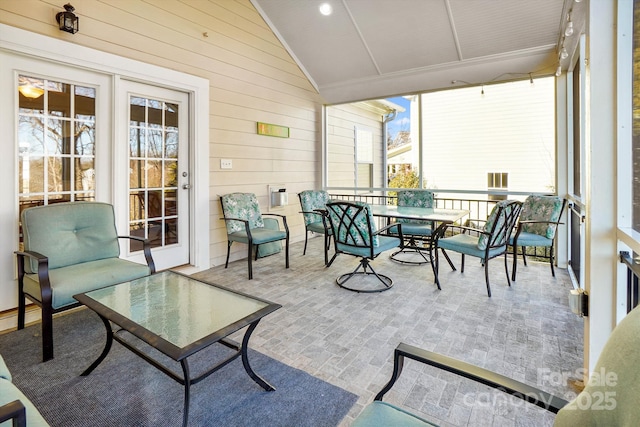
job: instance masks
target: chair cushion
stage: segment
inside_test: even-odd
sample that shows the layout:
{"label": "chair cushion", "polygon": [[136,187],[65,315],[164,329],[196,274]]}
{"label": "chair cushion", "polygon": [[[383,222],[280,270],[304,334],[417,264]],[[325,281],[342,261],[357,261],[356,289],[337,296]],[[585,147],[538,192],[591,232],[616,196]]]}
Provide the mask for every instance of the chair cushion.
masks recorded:
{"label": "chair cushion", "polygon": [[[39,412],[26,396],[11,382],[11,375],[2,357],[0,355],[0,406],[18,400],[24,405],[27,419],[27,426],[32,427],[40,427],[49,426]],[[11,421],[0,423],[0,427],[11,427]]]}
{"label": "chair cushion", "polygon": [[[449,250],[480,258],[484,258],[485,256],[486,249],[479,249],[478,238],[467,234],[458,234],[453,236],[439,239],[438,242],[438,248]],[[500,247],[489,249],[489,258],[492,258],[503,253],[506,249],[506,245]]]}
{"label": "chair cushion", "polygon": [[8,368],[1,355],[0,356],[0,379],[5,379],[9,381],[12,381],[12,377]]}
{"label": "chair cushion", "polygon": [[[21,215],[23,234],[24,249],[38,252],[47,257],[49,261],[49,269],[54,269],[101,259],[116,258],[120,255],[113,208],[110,204],[95,202],[68,202],[30,208],[23,211]],[[37,263],[34,259],[28,262],[25,267],[28,273],[37,272]]]}
{"label": "chair cushion", "polygon": [[408,427],[413,427],[436,426],[436,425],[421,418],[411,413],[391,404],[381,401],[373,401],[364,408],[364,409],[351,425],[351,427],[393,427],[397,426]]}
{"label": "chair cushion", "polygon": [[[16,386],[9,381],[4,379],[0,379],[0,406],[18,400],[22,403],[25,408],[26,418],[26,425],[29,427],[48,427],[49,425],[31,402]],[[12,424],[11,420],[0,423],[0,427],[11,427]]]}
{"label": "chair cushion", "polygon": [[[278,230],[273,230],[262,227],[263,228],[255,228],[251,229],[252,241],[253,245],[257,245],[269,242],[286,239],[286,232]],[[228,240],[243,243],[248,244],[248,237],[246,232],[244,230],[238,231],[228,235]]]}
{"label": "chair cushion", "polygon": [[[545,196],[531,195],[526,198],[523,204],[522,211],[520,215],[520,220],[528,220],[543,221],[558,222],[562,213],[563,205],[563,199],[556,196]],[[523,224],[523,231],[544,236],[549,239],[553,239],[556,231],[556,224],[543,224]]]}
{"label": "chair cushion", "polygon": [[557,427],[574,426],[636,426],[640,417],[640,406],[637,401],[640,394],[640,350],[640,307],[633,310],[619,323],[610,336],[596,364],[591,377],[584,390],[557,414],[553,425]]}
{"label": "chair cushion", "polygon": [[358,201],[348,202],[364,208],[356,214],[356,208],[350,206],[346,211],[346,217],[352,220],[353,226],[348,228],[341,222],[342,218],[339,218],[333,210],[329,208],[329,215],[332,225],[332,229],[336,231],[338,243],[347,243],[365,247],[370,244],[370,236],[368,224],[371,224],[371,231],[374,233],[373,238],[373,247],[379,246],[379,236],[375,234],[376,230],[375,222],[368,203]]}
{"label": "chair cushion", "polygon": [[[238,218],[249,221],[249,229],[264,227],[264,223],[259,206],[256,195],[252,193],[233,193],[221,196],[221,202],[223,213],[225,218]],[[245,226],[243,222],[237,221],[225,221],[228,235],[232,234],[239,231],[245,231]]]}
{"label": "chair cushion", "polygon": [[[553,242],[553,238],[548,238],[544,236],[532,233],[522,231],[518,237],[517,244],[519,246],[525,246],[548,247],[552,246]],[[510,246],[514,244],[515,233],[512,233],[509,242]]]}
{"label": "chair cushion", "polygon": [[[374,257],[383,252],[400,246],[400,239],[395,237],[385,236],[379,236],[379,244],[373,248],[373,253]],[[370,247],[351,246],[342,243],[338,243],[336,248],[340,251],[359,256],[364,257],[370,257],[371,253]]]}
{"label": "chair cushion", "polygon": [[[329,195],[326,191],[320,190],[316,191],[312,190],[301,191],[299,195],[302,211],[312,212],[316,209],[325,209],[326,204],[329,202]],[[318,214],[305,213],[303,216],[307,229],[310,224],[318,222],[322,223]]]}
{"label": "chair cushion", "polygon": [[[423,190],[419,191],[398,191],[397,194],[398,206],[432,208],[434,203],[434,194],[430,191]],[[431,221],[417,220],[414,219],[398,218],[397,222],[403,224],[403,234],[430,235],[431,233],[427,234],[413,233],[406,231],[409,228],[404,227],[404,224],[431,224]]]}
{"label": "chair cushion", "polygon": [[[57,309],[77,302],[73,297],[73,295],[124,282],[149,275],[150,271],[146,264],[140,264],[118,258],[108,258],[49,270],[49,276],[52,289],[52,308]],[[40,288],[37,274],[27,274],[24,278],[24,291],[36,299],[41,300]]]}
{"label": "chair cushion", "polygon": [[[424,236],[431,236],[433,231],[432,227],[431,227],[430,223],[426,224],[424,223],[420,224],[412,223],[406,223],[402,222],[402,229],[403,235]],[[399,224],[401,222],[399,218],[398,220]]]}

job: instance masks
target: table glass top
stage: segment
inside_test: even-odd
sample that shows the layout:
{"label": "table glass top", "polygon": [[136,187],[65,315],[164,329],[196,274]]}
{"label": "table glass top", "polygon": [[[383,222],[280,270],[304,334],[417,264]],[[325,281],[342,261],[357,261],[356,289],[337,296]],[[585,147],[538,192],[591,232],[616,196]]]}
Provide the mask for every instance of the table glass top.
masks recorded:
{"label": "table glass top", "polygon": [[90,292],[84,294],[99,305],[92,304],[92,308],[99,313],[104,310],[101,305],[130,320],[171,343],[182,348],[268,307],[270,303],[215,286],[170,271],[166,271],[143,278]]}
{"label": "table glass top", "polygon": [[371,205],[372,214],[375,216],[381,216],[399,218],[454,222],[455,222],[469,214],[469,210],[446,209],[434,208],[411,207],[388,205]]}

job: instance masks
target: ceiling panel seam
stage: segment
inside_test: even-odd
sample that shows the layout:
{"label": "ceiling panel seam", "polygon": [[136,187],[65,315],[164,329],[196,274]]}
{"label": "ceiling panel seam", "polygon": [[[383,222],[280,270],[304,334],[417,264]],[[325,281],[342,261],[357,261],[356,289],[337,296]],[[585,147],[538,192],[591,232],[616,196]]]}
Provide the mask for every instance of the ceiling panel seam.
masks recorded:
{"label": "ceiling panel seam", "polygon": [[455,45],[459,60],[462,61],[463,59],[459,40],[451,8],[450,1],[446,0],[445,4],[450,24]]}
{"label": "ceiling panel seam", "polygon": [[375,59],[358,26],[345,0],[342,0],[343,5],[361,41],[371,60],[378,74],[382,75],[381,71]]}

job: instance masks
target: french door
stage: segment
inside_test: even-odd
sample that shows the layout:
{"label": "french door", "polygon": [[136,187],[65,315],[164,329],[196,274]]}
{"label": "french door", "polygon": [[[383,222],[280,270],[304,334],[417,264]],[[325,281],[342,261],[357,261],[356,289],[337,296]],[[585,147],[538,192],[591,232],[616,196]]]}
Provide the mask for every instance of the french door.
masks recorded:
{"label": "french door", "polygon": [[[141,83],[123,80],[119,84],[118,109],[120,123],[125,124],[118,131],[116,156],[119,162],[115,169],[124,173],[118,175],[116,190],[116,199],[123,201],[122,206],[127,206],[126,214],[120,215],[122,227],[130,234],[147,238],[150,242],[156,267],[160,270],[189,263],[189,196],[190,192],[189,147],[189,97],[186,93]],[[131,259],[142,258],[140,242],[130,241],[123,249]]]}

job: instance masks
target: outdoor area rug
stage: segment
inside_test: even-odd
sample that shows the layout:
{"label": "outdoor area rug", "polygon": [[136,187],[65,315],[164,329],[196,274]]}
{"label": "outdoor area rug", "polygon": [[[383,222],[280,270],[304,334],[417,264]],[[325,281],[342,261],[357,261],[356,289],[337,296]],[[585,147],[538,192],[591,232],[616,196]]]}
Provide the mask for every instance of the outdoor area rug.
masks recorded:
{"label": "outdoor area rug", "polygon": [[[105,327],[96,314],[89,310],[85,309],[54,319],[54,339],[55,359],[42,363],[40,323],[20,331],[0,335],[0,351],[12,374],[14,383],[28,396],[44,417],[54,427],[97,426],[178,426],[182,425],[184,390],[182,386],[116,342],[105,360],[87,378],[79,375],[101,354],[105,341]],[[239,358],[191,387],[189,426],[239,426],[326,427],[337,426],[357,399],[356,395],[250,349],[249,360],[255,372],[276,388],[274,392],[266,392],[247,375]],[[188,359],[193,377],[207,365],[214,365],[228,349],[221,345],[214,345]],[[162,358],[175,372],[182,373],[180,365],[166,358]],[[154,350],[154,358],[162,356]]]}

